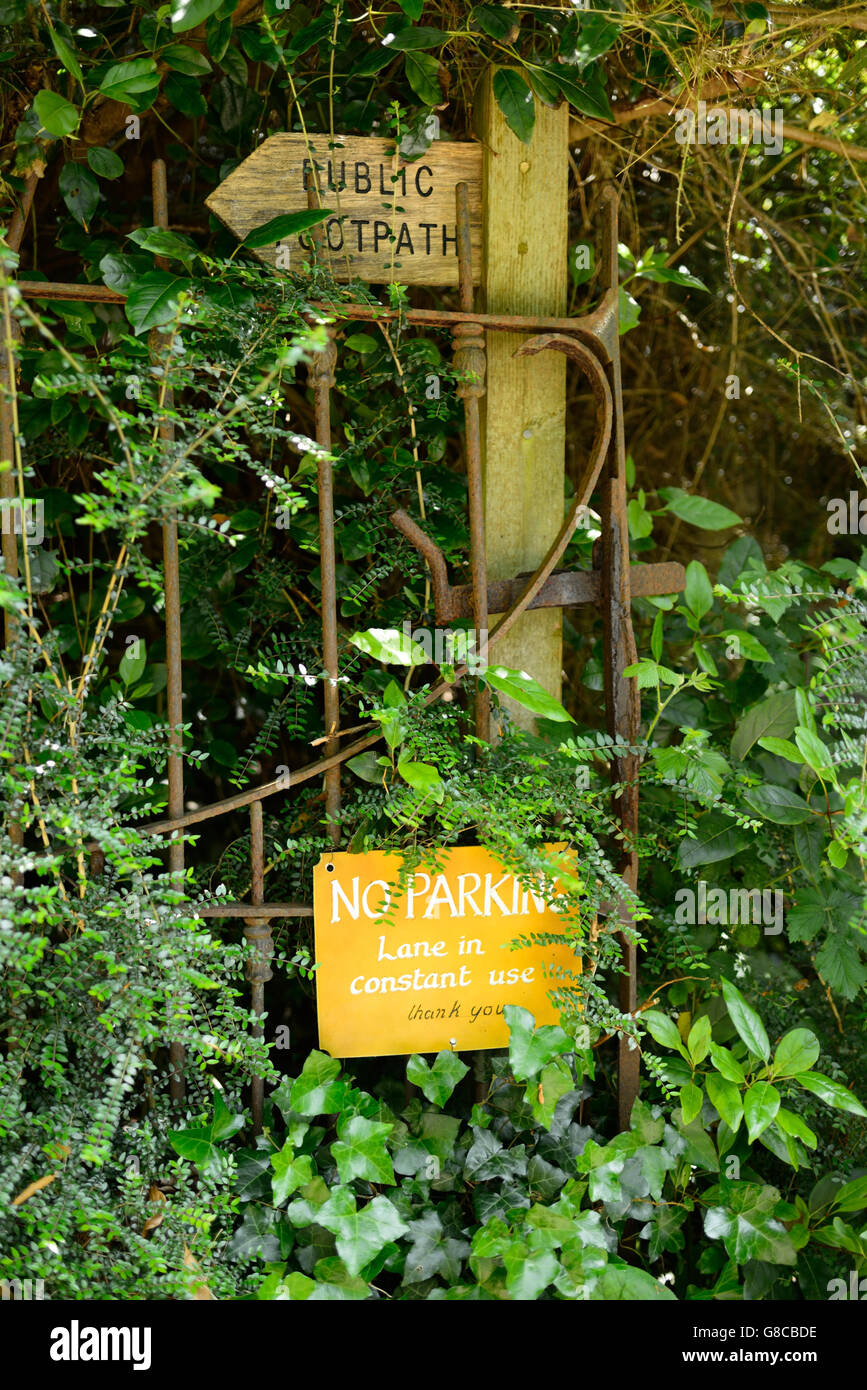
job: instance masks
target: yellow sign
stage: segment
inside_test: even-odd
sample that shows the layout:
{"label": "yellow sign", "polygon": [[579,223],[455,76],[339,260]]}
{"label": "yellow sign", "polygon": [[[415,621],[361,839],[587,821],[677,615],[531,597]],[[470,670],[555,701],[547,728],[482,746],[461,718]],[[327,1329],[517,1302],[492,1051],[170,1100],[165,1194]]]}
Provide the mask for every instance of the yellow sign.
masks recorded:
{"label": "yellow sign", "polygon": [[547,903],[541,883],[537,892],[527,888],[486,849],[474,846],[437,850],[437,868],[416,869],[403,891],[398,889],[401,855],[387,852],[324,855],[314,871],[314,905],[317,996],[320,1047],[334,1057],[378,1056],[504,1047],[508,1044],[505,1005],[522,1005],[534,1015],[537,1025],[559,1021],[547,992],[570,982],[561,972],[580,973],[580,957],[566,944],[508,947],[515,938],[538,933],[564,934],[565,920]]}

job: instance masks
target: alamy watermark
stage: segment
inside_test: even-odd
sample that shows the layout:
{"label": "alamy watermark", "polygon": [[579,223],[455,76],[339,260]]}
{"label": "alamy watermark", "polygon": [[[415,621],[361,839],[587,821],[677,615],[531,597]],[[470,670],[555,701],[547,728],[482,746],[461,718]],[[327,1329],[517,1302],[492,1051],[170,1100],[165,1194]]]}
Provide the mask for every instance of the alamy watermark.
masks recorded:
{"label": "alamy watermark", "polygon": [[706,881],[700,879],[696,888],[685,887],[675,891],[675,923],[679,925],[702,925],[707,924],[729,926],[750,924],[763,926],[765,935],[779,935],[783,927],[783,895],[782,890],[710,887]]}
{"label": "alamy watermark", "polygon": [[733,107],[712,107],[708,110],[707,103],[699,100],[696,112],[689,108],[682,108],[675,113],[676,128],[675,137],[679,145],[692,144],[711,145],[751,143],[764,145],[769,154],[779,155],[783,148],[783,110],[766,108],[744,110]]}
{"label": "alamy watermark", "polygon": [[4,535],[13,534],[23,536],[28,546],[41,544],[44,538],[44,502],[40,499],[22,501],[17,498],[0,498],[0,528]]}
{"label": "alamy watermark", "polygon": [[471,630],[444,628],[413,628],[411,622],[405,620],[401,630],[409,652],[411,643],[422,649],[428,662],[437,665],[448,665],[465,664],[471,672],[482,671],[487,667],[488,629]]}

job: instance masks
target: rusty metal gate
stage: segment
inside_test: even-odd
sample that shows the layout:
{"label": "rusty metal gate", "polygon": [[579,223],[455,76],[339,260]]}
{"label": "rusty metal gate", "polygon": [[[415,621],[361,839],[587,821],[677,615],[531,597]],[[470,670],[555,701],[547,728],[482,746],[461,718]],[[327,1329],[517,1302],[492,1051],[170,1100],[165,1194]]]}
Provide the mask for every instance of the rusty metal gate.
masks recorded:
{"label": "rusty metal gate", "polygon": [[[485,651],[503,637],[527,609],[591,604],[602,610],[605,686],[607,732],[627,746],[638,743],[640,712],[637,685],[622,673],[636,658],[631,618],[632,596],[674,593],[684,587],[684,569],[676,562],[643,566],[630,574],[618,322],[617,196],[613,187],[603,191],[602,253],[599,259],[602,299],[593,313],[569,320],[474,312],[468,186],[459,183],[456,200],[460,308],[456,310],[400,310],[410,324],[450,327],[465,419],[471,585],[450,587],[442,551],[403,510],[394,511],[390,522],[419,550],[429,569],[437,624],[470,617],[479,635],[488,630],[488,612],[503,614],[488,636]],[[589,381],[595,404],[595,433],[588,460],[564,524],[534,574],[488,584],[486,574],[479,400],[484,390],[486,330],[521,334],[520,355],[557,351],[574,360]],[[313,916],[310,903],[264,901],[263,800],[285,788],[280,779],[185,813],[182,757],[182,662],[177,522],[167,519],[162,528],[166,624],[167,712],[170,729],[168,768],[168,816],[141,829],[167,837],[169,872],[183,873],[185,829],[248,806],[250,816],[251,900],[195,907],[197,916],[242,920],[245,938],[253,948],[247,966],[252,1011],[262,1019],[272,951],[271,921]],[[375,732],[340,748],[337,598],[331,448],[330,393],[335,381],[337,318],[386,322],[398,317],[396,310],[342,302],[311,306],[331,320],[326,348],[310,363],[314,390],[318,481],[325,739],[325,756],[292,773],[293,785],[323,777],[332,843],[337,845],[342,764],[379,741]],[[635,753],[614,751],[610,776],[617,789],[612,806],[622,845],[617,870],[631,891],[637,888],[638,759]],[[591,571],[561,572],[556,569],[597,485],[601,488],[602,532]],[[126,296],[101,285],[19,281],[16,287],[24,297],[123,304]],[[618,1045],[618,1121],[625,1129],[638,1087],[639,1052],[621,1035]],[[624,1014],[636,1011],[637,964],[635,944],[621,934],[625,970],[619,982],[619,1007]],[[162,229],[169,226],[165,163],[156,159],[152,173],[154,221]],[[182,1045],[170,1040],[170,1091],[175,1100],[184,1097],[184,1058]],[[0,403],[0,454],[12,458],[13,423],[7,388]],[[32,179],[6,239],[14,251],[19,247],[36,183]],[[487,693],[476,697],[476,733],[484,741],[490,741],[490,711]],[[251,1079],[251,1105],[255,1130],[261,1130],[264,1099],[263,1078]],[[5,572],[17,576],[17,538],[3,530]],[[0,390],[14,371],[14,345],[6,328]],[[0,498],[11,499],[14,478],[10,469],[0,474]],[[443,680],[428,691],[426,705],[454,687]],[[609,906],[620,926],[629,922],[628,909],[621,903]],[[102,851],[91,849],[91,873],[102,872]],[[155,359],[160,357],[161,335],[154,329],[150,346]],[[164,421],[160,438],[171,440],[173,425]],[[14,333],[6,295],[6,324]],[[467,666],[456,667],[456,680],[467,674]],[[10,830],[20,844],[20,826]],[[253,1034],[264,1036],[260,1021]]]}

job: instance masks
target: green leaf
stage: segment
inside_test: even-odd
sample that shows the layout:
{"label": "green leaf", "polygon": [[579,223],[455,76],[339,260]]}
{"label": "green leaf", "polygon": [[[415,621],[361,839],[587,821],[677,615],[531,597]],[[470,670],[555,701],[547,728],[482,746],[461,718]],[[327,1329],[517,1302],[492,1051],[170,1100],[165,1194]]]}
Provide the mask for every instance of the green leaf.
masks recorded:
{"label": "green leaf", "polygon": [[211,65],[207,57],[200,51],[188,45],[178,43],[169,45],[162,50],[160,57],[170,69],[192,76],[197,76],[208,74],[211,70]]}
{"label": "green leaf", "polygon": [[174,33],[185,32],[196,27],[205,21],[219,9],[224,0],[179,0],[171,14],[171,26]]}
{"label": "green leaf", "polygon": [[732,739],[731,746],[732,758],[743,760],[751,748],[760,738],[770,736],[785,738],[793,731],[797,722],[794,691],[784,691],[771,696],[760,704],[753,707],[739,724]]}
{"label": "green leaf", "polygon": [[560,702],[555,699],[533,678],[525,672],[513,670],[502,666],[489,667],[483,669],[480,673],[485,681],[500,693],[514,700],[538,716],[557,722],[574,722]]}
{"label": "green leaf", "polygon": [[723,978],[722,987],[724,999],[731,1019],[738,1034],[752,1055],[760,1058],[767,1063],[770,1056],[770,1045],[766,1031],[759,1016],[732,982]]}
{"label": "green leaf", "polygon": [[859,939],[849,927],[834,921],[824,943],[814,959],[816,967],[831,990],[846,999],[854,999],[863,985],[867,982],[867,970],[859,951],[859,943],[863,951],[863,936]]}
{"label": "green leaf", "polygon": [[602,83],[593,74],[582,80],[577,80],[561,67],[555,68],[547,67],[545,71],[556,83],[561,93],[572,108],[592,119],[614,121],[614,116],[610,103]]}
{"label": "green leaf", "polygon": [[736,640],[740,655],[746,659],[761,662],[768,662],[772,660],[770,654],[761,642],[751,633],[739,628],[733,628],[724,630],[718,634],[719,639],[725,641],[732,638]]}
{"label": "green leaf", "polygon": [[188,273],[192,272],[194,261],[199,254],[198,249],[189,238],[158,227],[140,227],[127,234],[129,238],[144,250],[153,254],[179,260]]}
{"label": "green leaf", "polygon": [[696,838],[682,840],[679,846],[677,862],[682,869],[690,869],[700,865],[722,861],[735,855],[750,843],[750,837],[728,817],[719,812],[711,811],[702,816],[698,822]]}
{"label": "green leaf", "polygon": [[409,19],[415,22],[419,20],[423,10],[424,0],[398,0],[401,9],[407,15]]}
{"label": "green leaf", "polygon": [[729,1050],[712,1042],[710,1048],[710,1052],[713,1063],[722,1076],[740,1086],[744,1085],[746,1078],[745,1073],[739,1062]]}
{"label": "green leaf", "polygon": [[753,1084],[746,1092],[744,1099],[744,1115],[747,1123],[749,1140],[752,1144],[774,1120],[780,1107],[781,1099],[779,1092],[770,1082],[760,1081]]}
{"label": "green leaf", "polygon": [[122,103],[136,105],[134,98],[142,96],[156,90],[159,84],[159,75],[155,61],[151,58],[140,58],[111,65],[105,73],[99,85],[99,90],[102,95]]}
{"label": "green leaf", "polygon": [[125,166],[119,156],[109,149],[102,147],[93,147],[88,149],[87,156],[89,166],[96,175],[113,180],[123,174]]}
{"label": "green leaf", "polygon": [[147,660],[147,654],[144,642],[139,639],[128,647],[121,659],[119,666],[119,675],[125,687],[129,687],[137,682],[143,674]]}
{"label": "green leaf", "polygon": [[841,1211],[859,1211],[867,1207],[867,1174],[845,1183],[834,1196],[833,1205]]}
{"label": "green leaf", "polygon": [[382,1250],[384,1246],[407,1232],[408,1226],[399,1216],[393,1205],[386,1197],[376,1196],[361,1212],[355,1211],[355,1200],[349,1188],[340,1187],[333,1189],[329,1200],[316,1213],[317,1222],[335,1234],[338,1252],[350,1274],[355,1276]]}
{"label": "green leaf", "polygon": [[788,740],[774,737],[762,737],[757,740],[759,746],[774,754],[799,765],[803,764],[804,760],[803,756],[798,748]]}
{"label": "green leaf", "polygon": [[713,593],[711,584],[705,567],[698,561],[692,560],[686,568],[685,597],[687,606],[693,615],[699,620],[713,607]]}
{"label": "green leaf", "polygon": [[591,1294],[591,1301],[676,1301],[676,1296],[673,1290],[662,1284],[647,1271],[623,1264],[616,1264],[609,1262],[596,1281]]}
{"label": "green leaf", "polygon": [[440,1107],[444,1106],[457,1085],[468,1072],[469,1068],[463,1063],[457,1055],[449,1050],[442,1050],[436,1057],[432,1067],[420,1056],[416,1054],[410,1057],[407,1064],[407,1079],[411,1084],[419,1087],[427,1100]]}
{"label": "green leaf", "polygon": [[247,249],[257,249],[272,245],[285,238],[312,228],[333,214],[331,209],[314,209],[276,216],[264,224],[252,230],[245,238],[243,244]]}
{"label": "green leaf", "polygon": [[528,145],[532,137],[535,121],[535,107],[533,93],[522,75],[513,69],[501,68],[496,71],[493,80],[493,93],[510,129],[524,143]]}
{"label": "green leaf", "polygon": [[166,78],[163,91],[166,98],[174,108],[182,114],[192,118],[207,115],[208,107],[201,90],[199,79],[172,72]]}
{"label": "green leaf", "polygon": [[86,230],[100,199],[100,192],[98,183],[94,175],[88,167],[69,160],[63,167],[60,173],[58,186],[65,203],[72,215]]}
{"label": "green leaf", "polygon": [[410,87],[425,105],[431,107],[437,106],[444,100],[439,78],[439,61],[430,54],[419,52],[406,52],[404,58],[405,76]]}
{"label": "green leaf", "polygon": [[702,1015],[691,1027],[687,1041],[687,1049],[691,1061],[694,1066],[698,1066],[708,1054],[711,1041],[711,1021],[707,1015]]}
{"label": "green leaf", "polygon": [[471,25],[476,26],[489,36],[501,42],[514,42],[519,32],[518,15],[515,10],[494,4],[480,4],[473,8],[470,18]]}
{"label": "green leaf", "polygon": [[795,739],[797,746],[806,762],[818,773],[827,772],[831,767],[831,756],[828,748],[811,730],[798,727],[795,732]]}
{"label": "green leaf", "polygon": [[792,1265],[797,1264],[797,1252],[790,1236],[774,1214],[780,1199],[776,1188],[747,1182],[721,1184],[723,1205],[710,1208],[704,1215],[705,1234],[711,1239],[722,1239],[730,1257],[740,1265],[750,1260],[763,1260],[773,1264]]}
{"label": "green leaf", "polygon": [[665,503],[664,509],[681,520],[700,529],[715,531],[726,529],[741,522],[742,518],[729,509],[709,499],[688,494],[682,489],[675,487],[663,487],[658,490]]}
{"label": "green leaf", "polygon": [[357,631],[350,635],[349,641],[362,652],[386,664],[399,664],[405,666],[414,666],[426,664],[429,659],[427,654],[421,645],[412,641],[405,632],[394,629],[371,628],[365,631]]}
{"label": "green leaf", "polygon": [[625,334],[638,324],[641,312],[641,306],[627,290],[622,285],[619,289],[618,306],[618,330],[620,335]]}
{"label": "green leaf", "polygon": [[672,1019],[660,1011],[654,1010],[648,1010],[641,1015],[642,1022],[656,1042],[663,1046],[677,1051],[686,1058],[687,1054],[675,1023]]}
{"label": "green leaf", "polygon": [[737,1130],[744,1112],[740,1089],[736,1082],[723,1076],[710,1072],[705,1078],[706,1089],[711,1102],[723,1120],[734,1134]]}
{"label": "green leaf", "polygon": [[781,1107],[777,1112],[775,1123],[784,1133],[800,1140],[810,1148],[816,1148],[819,1140],[813,1130],[808,1127],[801,1116],[794,1112],[789,1111]]}
{"label": "green leaf", "polygon": [[772,1073],[775,1077],[792,1077],[808,1071],[814,1066],[820,1054],[820,1042],[810,1030],[799,1028],[786,1033],[779,1042],[773,1058]]}
{"label": "green leaf", "polygon": [[81,67],[74,50],[70,43],[54,28],[50,27],[50,38],[55,51],[62,64],[75,79],[84,92],[84,81]]}
{"label": "green leaf", "polygon": [[41,126],[48,134],[61,138],[71,135],[78,127],[81,117],[80,113],[76,107],[62,96],[50,90],[42,90],[35,96],[33,105]]}
{"label": "green leaf", "polygon": [[347,350],[356,352],[362,355],[370,353],[379,349],[381,345],[379,341],[368,334],[361,333],[351,335],[344,340],[344,346]]}
{"label": "green leaf", "polygon": [[858,1099],[845,1087],[822,1074],[813,1071],[797,1075],[793,1078],[800,1086],[816,1095],[833,1108],[867,1118],[867,1111]]}
{"label": "green leaf", "polygon": [[442,30],[423,26],[408,26],[396,33],[389,34],[383,41],[383,45],[397,51],[403,52],[429,49],[442,47],[449,39],[448,33]]}
{"label": "green leaf", "polygon": [[808,803],[797,793],[788,788],[772,785],[766,785],[744,791],[744,799],[749,806],[765,819],[777,824],[792,825],[803,823],[811,818],[812,813]]}
{"label": "green leaf", "polygon": [[562,1058],[556,1058],[543,1068],[540,1075],[529,1080],[526,1087],[525,1098],[530,1107],[537,1122],[546,1129],[550,1129],[558,1102],[564,1096],[574,1090],[574,1082],[569,1066]]}
{"label": "green leaf", "polygon": [[688,1083],[680,1088],[680,1101],[684,1124],[688,1125],[700,1114],[703,1102],[703,1094],[700,1088],[692,1083]]}
{"label": "green leaf", "polygon": [[343,1120],[338,1127],[339,1138],[332,1146],[332,1154],[337,1166],[341,1182],[348,1183],[356,1179],[364,1179],[372,1182],[393,1185],[395,1180],[392,1163],[385,1146],[385,1140],[394,1128],[392,1124],[373,1121],[357,1115],[348,1120]]}
{"label": "green leaf", "polygon": [[510,1066],[513,1074],[517,1080],[526,1080],[539,1074],[545,1065],[556,1056],[574,1050],[575,1044],[558,1025],[546,1025],[534,1031],[535,1020],[529,1011],[519,1006],[506,1005],[504,1012],[506,1021],[510,1031],[509,1050]]}
{"label": "green leaf", "polygon": [[312,1159],[309,1155],[297,1156],[293,1144],[287,1142],[279,1152],[271,1155],[270,1160],[274,1173],[272,1181],[273,1200],[276,1206],[282,1206],[294,1192],[311,1181],[313,1176]]}
{"label": "green leaf", "polygon": [[190,281],[168,272],[154,271],[139,276],[129,290],[125,308],[126,314],[137,335],[173,320],[176,314],[178,299],[181,293],[189,289]]}
{"label": "green leaf", "polygon": [[290,1107],[299,1115],[313,1115],[337,1113],[345,1090],[344,1082],[340,1081],[340,1062],[323,1053],[313,1050],[305,1062],[301,1074],[294,1083],[290,1095]]}

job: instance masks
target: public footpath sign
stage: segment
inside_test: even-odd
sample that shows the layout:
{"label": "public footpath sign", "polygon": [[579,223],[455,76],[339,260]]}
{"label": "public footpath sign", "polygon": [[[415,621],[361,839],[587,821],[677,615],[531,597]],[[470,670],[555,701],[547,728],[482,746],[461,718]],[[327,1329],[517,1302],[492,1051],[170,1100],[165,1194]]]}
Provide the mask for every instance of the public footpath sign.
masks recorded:
{"label": "public footpath sign", "polygon": [[510,950],[512,940],[533,934],[566,934],[569,925],[547,901],[540,887],[533,892],[482,846],[436,850],[436,866],[415,870],[402,889],[399,885],[401,855],[383,851],[323,855],[313,872],[317,1002],[320,1047],[334,1057],[378,1056],[503,1047],[509,1043],[504,1006],[517,1004],[531,1011],[538,1025],[560,1021],[547,993],[581,972],[580,957],[569,944],[531,944]]}
{"label": "public footpath sign", "polygon": [[[337,281],[359,278],[367,282],[457,286],[458,276],[455,188],[461,182],[468,183],[474,279],[479,284],[482,232],[481,195],[482,146],[435,140],[420,158],[407,162],[396,152],[393,140],[335,134],[333,147],[328,135],[285,134],[272,135],[213,191],[205,205],[241,239],[279,215],[307,210],[316,167],[320,206],[333,212],[324,224],[321,251]],[[286,242],[255,251],[258,256],[276,268],[295,272],[311,257],[311,232],[287,236]]]}

